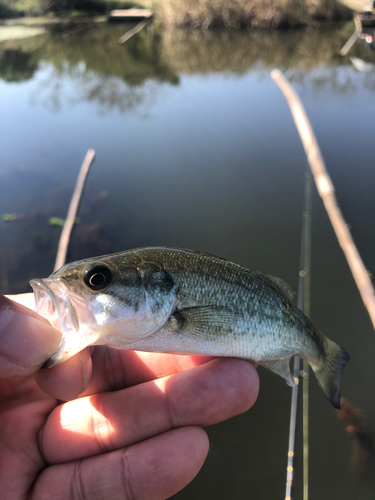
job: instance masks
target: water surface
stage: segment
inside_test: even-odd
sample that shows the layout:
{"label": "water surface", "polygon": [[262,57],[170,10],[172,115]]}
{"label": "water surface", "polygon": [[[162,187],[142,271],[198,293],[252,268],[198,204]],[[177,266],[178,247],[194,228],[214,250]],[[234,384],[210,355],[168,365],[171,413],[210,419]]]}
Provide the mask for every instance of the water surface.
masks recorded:
{"label": "water surface", "polygon": [[[350,55],[375,64],[375,56],[360,40],[345,59],[337,55],[354,28],[350,25],[286,33],[218,31],[210,32],[144,30],[122,47],[116,43],[126,26],[99,26],[65,39],[59,32],[0,45],[1,144],[0,187],[0,214],[17,213],[17,220],[0,223],[0,293],[29,292],[28,280],[51,274],[61,229],[48,225],[49,216],[64,218],[81,161],[89,147],[97,151],[69,252],[69,261],[145,245],[164,245],[197,249],[219,255],[245,266],[277,275],[297,288],[301,221],[306,158],[285,100],[268,73],[279,66],[292,81],[306,108],[337,191],[338,199],[368,270],[375,274],[375,182],[373,129],[375,72],[359,73],[352,66]],[[261,392],[255,407],[245,414],[208,429],[211,445],[210,455],[199,476],[176,499],[259,499],[284,498],[290,391],[283,380],[260,368]],[[311,316],[317,327],[346,348],[353,357],[343,374],[342,395],[362,410],[371,431],[375,428],[374,373],[375,335],[319,197],[314,190]],[[340,420],[312,379],[311,383],[310,468],[311,499],[375,499],[373,450],[369,438],[361,446],[352,427]],[[295,499],[301,498],[301,441],[297,438]]]}

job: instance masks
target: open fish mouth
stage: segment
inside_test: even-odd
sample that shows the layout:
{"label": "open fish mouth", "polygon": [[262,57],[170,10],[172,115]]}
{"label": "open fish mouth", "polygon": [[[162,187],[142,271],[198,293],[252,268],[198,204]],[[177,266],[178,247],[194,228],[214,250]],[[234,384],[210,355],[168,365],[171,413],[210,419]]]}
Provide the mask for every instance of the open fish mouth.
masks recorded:
{"label": "open fish mouth", "polygon": [[61,331],[63,326],[63,321],[62,312],[56,296],[55,294],[48,285],[47,282],[53,280],[43,279],[34,279],[29,282],[33,289],[35,300],[37,313],[44,317],[57,329]]}
{"label": "open fish mouth", "polygon": [[55,328],[61,332],[63,336],[62,340],[58,349],[46,362],[42,368],[48,368],[59,362],[63,361],[72,355],[73,346],[68,347],[69,355],[67,357],[67,347],[68,339],[72,340],[72,335],[76,338],[80,338],[77,334],[79,330],[79,323],[76,311],[63,288],[56,284],[54,280],[48,278],[44,279],[34,279],[29,282],[32,287],[34,292],[37,313],[46,318],[51,324]]}
{"label": "open fish mouth", "polygon": [[79,329],[79,323],[75,309],[72,304],[67,295],[61,287],[57,286],[55,282],[51,279],[47,278],[48,279],[34,279],[30,281],[30,283],[33,289],[36,303],[37,313],[44,317],[57,329],[63,333],[69,332],[73,330],[77,332]]}

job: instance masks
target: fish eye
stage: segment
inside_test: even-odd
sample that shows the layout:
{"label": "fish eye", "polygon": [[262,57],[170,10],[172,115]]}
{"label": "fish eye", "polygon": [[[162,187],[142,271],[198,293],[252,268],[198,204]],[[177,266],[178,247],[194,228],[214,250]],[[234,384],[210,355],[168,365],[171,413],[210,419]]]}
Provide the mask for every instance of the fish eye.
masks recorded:
{"label": "fish eye", "polygon": [[112,281],[112,274],[110,270],[105,266],[97,266],[92,268],[85,271],[84,279],[85,283],[91,290],[98,291],[105,289]]}

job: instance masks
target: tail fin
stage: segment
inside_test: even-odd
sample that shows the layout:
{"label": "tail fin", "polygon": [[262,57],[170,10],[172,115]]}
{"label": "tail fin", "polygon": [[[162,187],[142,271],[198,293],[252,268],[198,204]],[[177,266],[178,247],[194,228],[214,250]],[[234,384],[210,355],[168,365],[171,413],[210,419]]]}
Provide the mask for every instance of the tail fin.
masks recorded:
{"label": "tail fin", "polygon": [[324,351],[321,356],[319,363],[317,365],[312,367],[318,382],[324,393],[332,405],[336,408],[340,408],[340,380],[341,372],[350,358],[350,356],[347,351],[326,337],[324,339]]}

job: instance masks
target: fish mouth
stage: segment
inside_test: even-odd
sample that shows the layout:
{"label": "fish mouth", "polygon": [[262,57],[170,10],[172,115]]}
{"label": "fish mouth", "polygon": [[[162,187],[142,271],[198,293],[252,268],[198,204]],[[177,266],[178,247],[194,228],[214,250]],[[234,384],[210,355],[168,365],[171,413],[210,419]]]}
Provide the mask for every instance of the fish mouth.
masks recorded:
{"label": "fish mouth", "polygon": [[76,311],[68,297],[64,287],[58,285],[55,280],[48,278],[44,279],[34,279],[30,281],[34,294],[37,313],[46,318],[51,324],[51,325],[62,333],[62,340],[57,351],[44,363],[43,368],[48,368],[67,359],[80,350],[80,349],[71,345],[67,350],[67,344],[71,344],[72,335],[75,338],[79,337],[78,333],[79,329],[79,322]]}
{"label": "fish mouth", "polygon": [[35,300],[37,313],[44,317],[58,330],[62,331],[64,321],[63,314],[61,307],[55,294],[50,287],[53,283],[52,280],[46,279],[34,279],[29,282],[33,289]]}

